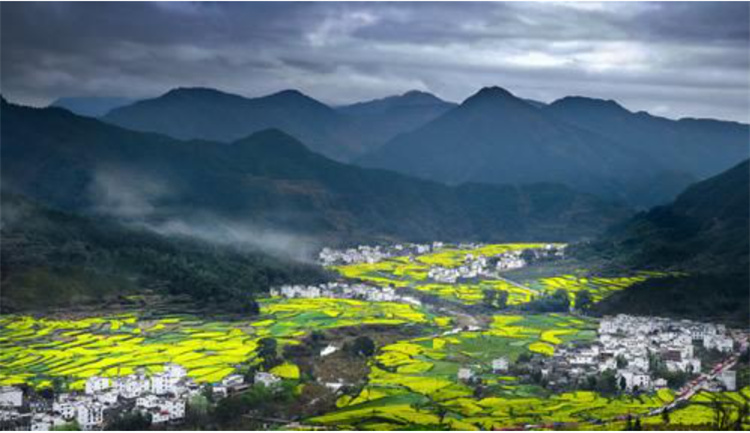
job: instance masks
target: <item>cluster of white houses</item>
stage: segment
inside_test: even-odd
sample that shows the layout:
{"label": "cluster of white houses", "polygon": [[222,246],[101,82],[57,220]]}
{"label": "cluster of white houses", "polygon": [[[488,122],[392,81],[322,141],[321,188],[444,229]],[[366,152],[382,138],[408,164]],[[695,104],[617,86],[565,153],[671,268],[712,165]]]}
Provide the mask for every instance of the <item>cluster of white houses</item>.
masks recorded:
{"label": "cluster of white houses", "polygon": [[[466,250],[481,248],[486,245],[479,243],[464,243],[456,245],[439,242],[434,242],[430,244],[397,244],[386,246],[377,245],[373,246],[361,245],[351,248],[338,250],[326,247],[321,250],[318,256],[319,262],[325,266],[354,264],[359,263],[375,263],[388,258],[398,256],[414,256],[437,251],[445,247],[453,247]],[[463,274],[462,278],[472,278],[478,275],[487,268],[493,271],[502,271],[520,268],[525,266],[531,261],[564,257],[565,245],[561,244],[546,244],[539,248],[507,251],[489,258],[479,255],[467,254],[465,263],[461,270]],[[437,276],[440,272],[436,267],[435,271]],[[466,276],[474,272],[473,276]]]}
{"label": "cluster of white houses", "polygon": [[393,288],[372,286],[358,283],[354,284],[335,282],[330,282],[317,285],[288,285],[272,288],[270,291],[271,296],[275,296],[289,298],[327,298],[354,299],[375,302],[404,302],[416,305],[421,305],[420,301],[413,297],[401,295]]}
{"label": "cluster of white houses", "polygon": [[[549,365],[559,368],[563,366],[574,378],[602,373],[607,370],[615,371],[618,382],[628,390],[645,390],[667,386],[666,380],[654,377],[654,360],[661,363],[670,372],[681,372],[697,374],[704,370],[700,360],[696,355],[696,345],[700,344],[706,349],[729,353],[734,350],[735,342],[724,325],[694,322],[685,320],[677,321],[664,318],[618,315],[600,320],[597,341],[591,345],[559,347]],[[734,389],[735,383],[732,371],[718,377],[726,389]]]}
{"label": "cluster of white houses", "polygon": [[496,278],[499,272],[522,268],[528,265],[531,261],[552,258],[559,258],[564,256],[565,245],[546,244],[542,247],[508,251],[488,257],[478,254],[467,253],[462,264],[457,267],[432,266],[428,272],[428,278],[441,283],[454,283],[461,279],[471,279],[483,277]]}
{"label": "cluster of white houses", "polygon": [[8,390],[16,397],[12,406],[5,408],[5,420],[28,417],[30,430],[45,431],[74,421],[84,430],[100,429],[105,421],[105,411],[127,408],[149,414],[154,425],[184,419],[187,400],[201,389],[188,377],[185,368],[175,364],[165,364],[162,372],[149,376],[142,370],[130,375],[112,378],[93,376],[86,380],[83,392],[60,393],[56,396],[51,406],[40,404],[30,404],[30,411],[22,415],[18,410],[23,404],[23,391],[19,388],[12,387]]}
{"label": "cluster of white houses", "polygon": [[[86,380],[83,392],[58,393],[51,404],[41,398],[31,401],[25,398],[23,389],[11,386],[0,387],[0,420],[6,425],[13,425],[22,429],[36,431],[47,431],[60,426],[75,422],[82,430],[97,430],[103,427],[109,414],[127,412],[139,412],[149,416],[152,424],[161,425],[168,423],[177,423],[184,419],[188,401],[202,391],[203,387],[210,386],[214,396],[221,398],[230,394],[248,388],[244,376],[237,374],[228,375],[219,382],[208,385],[200,386],[187,376],[187,372],[181,365],[171,364],[164,364],[162,372],[149,375],[142,368],[134,374],[112,378],[93,376]],[[273,374],[265,372],[257,372],[254,377],[254,383],[273,388],[281,383],[281,378]]]}
{"label": "cluster of white houses", "polygon": [[[92,376],[86,380],[84,391],[57,394],[51,404],[43,399],[27,400],[22,388],[11,386],[0,387],[0,421],[5,426],[11,425],[24,430],[46,431],[75,422],[82,430],[101,430],[110,413],[137,412],[150,416],[152,424],[159,425],[178,423],[184,419],[188,401],[201,392],[204,387],[210,387],[214,396],[221,398],[248,387],[243,376],[239,374],[230,374],[217,383],[200,386],[193,381],[181,365],[165,364],[161,372],[149,375],[142,369],[133,374],[111,378]],[[273,389],[281,383],[281,378],[271,373],[256,372],[253,382]]]}
{"label": "cluster of white houses", "polygon": [[[701,361],[696,355],[696,344],[708,350],[717,350],[726,356],[747,345],[747,336],[741,332],[728,330],[724,325],[694,322],[685,320],[679,321],[655,317],[618,316],[605,318],[600,321],[597,340],[590,344],[558,345],[552,358],[543,357],[533,362],[552,388],[568,388],[580,380],[590,376],[597,376],[608,370],[615,372],[617,385],[630,392],[645,391],[668,387],[667,380],[656,375],[653,362],[660,362],[670,372],[683,372],[693,374],[710,371],[712,366],[702,366]],[[717,373],[705,387],[710,390],[737,390],[737,372],[728,368]],[[462,366],[457,373],[457,379],[466,382],[474,382],[478,380],[477,374],[482,368],[478,366]],[[506,374],[511,366],[507,356],[492,360],[491,371],[496,374]]]}
{"label": "cluster of white houses", "polygon": [[361,245],[351,248],[339,250],[326,247],[321,250],[318,257],[321,264],[325,266],[353,264],[360,263],[375,263],[387,258],[397,256],[414,255],[425,254],[445,246],[442,242],[434,242],[431,244],[397,244],[386,246],[377,245],[373,246]]}

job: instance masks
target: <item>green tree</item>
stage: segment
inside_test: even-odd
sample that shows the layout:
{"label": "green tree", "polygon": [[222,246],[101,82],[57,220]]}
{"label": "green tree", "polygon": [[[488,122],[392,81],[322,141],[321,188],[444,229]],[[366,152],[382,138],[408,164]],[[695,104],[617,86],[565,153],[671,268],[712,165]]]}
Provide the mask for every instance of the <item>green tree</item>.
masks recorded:
{"label": "green tree", "polygon": [[258,347],[257,351],[258,355],[263,359],[262,364],[265,369],[269,369],[279,364],[278,354],[277,352],[278,348],[278,344],[276,339],[268,337],[261,339],[258,343]]}
{"label": "green tree", "polygon": [[122,431],[139,431],[148,430],[152,423],[151,414],[145,414],[139,411],[134,411],[132,412],[127,412],[122,414],[107,425],[107,430]]}
{"label": "green tree", "polygon": [[356,356],[369,357],[375,354],[375,345],[373,341],[370,337],[364,336],[360,336],[355,339],[350,348],[351,353]]}
{"label": "green tree", "polygon": [[492,289],[485,289],[483,292],[483,303],[486,307],[494,309],[502,309],[506,307],[509,295],[507,291]]}
{"label": "green tree", "polygon": [[593,300],[591,294],[588,290],[584,289],[577,292],[575,296],[575,308],[582,313],[585,313],[589,311],[593,304]]}

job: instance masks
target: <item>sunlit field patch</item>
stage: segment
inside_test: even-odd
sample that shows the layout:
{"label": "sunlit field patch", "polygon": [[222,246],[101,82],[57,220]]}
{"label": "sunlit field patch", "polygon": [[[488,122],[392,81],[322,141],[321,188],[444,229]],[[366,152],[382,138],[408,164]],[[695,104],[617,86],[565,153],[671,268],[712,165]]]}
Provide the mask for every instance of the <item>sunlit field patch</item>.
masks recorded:
{"label": "sunlit field patch", "polygon": [[[514,363],[520,354],[538,352],[545,356],[551,355],[555,345],[573,341],[591,340],[595,322],[565,315],[496,315],[489,329],[482,331],[461,332],[438,337],[423,337],[399,342],[383,347],[373,360],[368,385],[356,396],[343,396],[338,400],[339,411],[313,418],[311,422],[328,426],[364,428],[395,407],[402,412],[404,401],[408,401],[416,412],[437,417],[437,427],[433,417],[424,417],[430,424],[423,425],[411,420],[389,419],[398,429],[436,427],[449,428],[459,421],[464,430],[489,429],[517,425],[513,420],[518,415],[520,420],[535,420],[546,411],[549,418],[562,409],[563,419],[581,420],[577,416],[570,415],[564,409],[570,406],[569,413],[580,412],[585,404],[603,407],[611,403],[593,393],[574,395],[563,395],[552,401],[542,388],[515,385],[516,377],[491,372],[492,359],[504,357]],[[474,375],[498,387],[498,397],[479,399],[474,396],[474,385],[458,380],[458,371],[462,368],[470,368]]]}
{"label": "sunlit field patch", "polygon": [[546,278],[542,278],[529,284],[529,286],[536,288],[543,293],[550,293],[560,290],[567,291],[573,305],[575,301],[575,294],[582,290],[587,290],[591,295],[594,302],[600,301],[615,292],[652,278],[659,278],[677,274],[671,273],[648,271],[644,271],[631,276],[617,277],[593,277],[572,275],[570,274]]}
{"label": "sunlit field patch", "polygon": [[[261,300],[261,316],[248,321],[208,321],[186,315],[161,317],[157,319],[140,317],[136,313],[113,316],[62,320],[24,316],[5,316],[0,319],[0,385],[29,384],[38,388],[47,387],[57,378],[63,379],[72,388],[81,388],[86,378],[96,375],[111,377],[132,374],[138,368],[146,368],[150,373],[158,372],[166,362],[181,364],[197,382],[208,383],[219,381],[245,364],[255,362],[257,343],[263,337],[275,337],[282,344],[295,344],[312,330],[365,325],[419,325],[444,327],[450,324],[450,319],[443,317],[437,319],[412,305],[386,302],[367,302],[338,299],[286,299],[274,298]],[[299,369],[293,364],[283,364],[276,373],[285,378],[299,378]]]}
{"label": "sunlit field patch", "polygon": [[[510,251],[545,247],[543,243],[519,243],[515,244],[489,244],[474,248],[445,247],[433,252],[413,257],[402,256],[388,258],[375,263],[362,263],[338,266],[330,268],[344,277],[383,286],[402,288],[407,287],[446,299],[469,305],[481,303],[487,290],[500,290],[508,293],[508,305],[526,304],[537,297],[562,289],[568,293],[573,305],[575,301],[575,293],[582,290],[589,290],[595,303],[614,293],[650,278],[657,278],[675,274],[647,271],[633,275],[618,277],[605,277],[587,276],[585,272],[580,275],[567,274],[516,283],[502,279],[484,278],[473,281],[460,281],[454,284],[431,281],[427,276],[431,267],[456,268],[466,263],[467,257],[476,257],[480,255],[491,257]],[[558,246],[563,244],[552,244]]]}

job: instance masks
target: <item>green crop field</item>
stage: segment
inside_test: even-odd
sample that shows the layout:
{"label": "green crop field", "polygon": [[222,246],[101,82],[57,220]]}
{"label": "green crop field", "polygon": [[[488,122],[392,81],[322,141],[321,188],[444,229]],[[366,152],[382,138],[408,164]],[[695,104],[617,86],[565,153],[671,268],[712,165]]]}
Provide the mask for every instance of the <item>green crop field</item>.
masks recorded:
{"label": "green crop field", "polygon": [[49,387],[54,379],[63,379],[70,390],[82,389],[86,378],[96,375],[111,377],[131,374],[137,367],[144,367],[153,372],[159,371],[166,362],[177,363],[187,368],[190,376],[199,382],[215,382],[237,370],[242,365],[258,361],[255,352],[258,340],[264,337],[275,337],[283,344],[297,344],[299,339],[313,330],[370,324],[395,326],[409,324],[446,326],[451,320],[428,314],[410,305],[394,303],[370,303],[351,300],[329,299],[267,299],[261,301],[261,315],[251,321],[208,321],[185,315],[176,315],[145,319],[136,313],[66,320],[11,315],[0,318],[0,385],[29,384],[38,388]]}

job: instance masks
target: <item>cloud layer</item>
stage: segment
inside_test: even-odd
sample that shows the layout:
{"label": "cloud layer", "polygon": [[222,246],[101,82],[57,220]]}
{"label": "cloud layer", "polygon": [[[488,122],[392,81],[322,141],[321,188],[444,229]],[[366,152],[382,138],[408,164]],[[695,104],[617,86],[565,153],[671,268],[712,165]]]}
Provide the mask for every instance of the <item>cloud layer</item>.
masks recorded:
{"label": "cloud layer", "polygon": [[446,99],[460,101],[484,85],[501,85],[522,96],[547,101],[573,94],[616,99],[628,108],[673,117],[711,117],[747,121],[750,116],[748,75],[750,71],[749,3],[549,3],[161,3],[3,3],[1,9],[2,30],[1,91],[11,100],[42,106],[61,96],[101,96],[152,97],[178,86],[209,86],[254,97],[286,88],[296,88],[328,103],[344,103],[417,89],[430,91]]}

